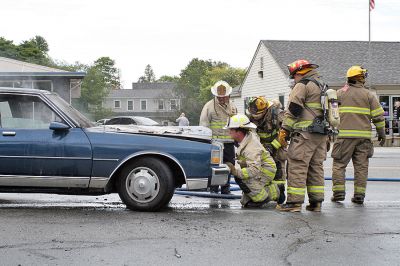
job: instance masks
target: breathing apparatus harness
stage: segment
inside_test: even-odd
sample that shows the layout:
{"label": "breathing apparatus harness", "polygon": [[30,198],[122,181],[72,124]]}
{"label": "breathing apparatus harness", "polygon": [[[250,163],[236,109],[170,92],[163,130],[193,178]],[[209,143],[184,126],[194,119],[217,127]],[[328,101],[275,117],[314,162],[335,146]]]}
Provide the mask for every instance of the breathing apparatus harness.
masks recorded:
{"label": "breathing apparatus harness", "polygon": [[310,77],[306,77],[298,82],[307,85],[309,81],[314,83],[321,89],[320,99],[323,112],[323,116],[317,116],[315,112],[309,107],[305,105],[305,108],[313,114],[314,118],[312,124],[306,128],[306,131],[313,133],[315,133],[332,136],[333,140],[339,134],[338,127],[340,123],[339,108],[339,102],[337,98],[337,94],[335,90],[329,88],[327,84],[320,82],[315,79]]}

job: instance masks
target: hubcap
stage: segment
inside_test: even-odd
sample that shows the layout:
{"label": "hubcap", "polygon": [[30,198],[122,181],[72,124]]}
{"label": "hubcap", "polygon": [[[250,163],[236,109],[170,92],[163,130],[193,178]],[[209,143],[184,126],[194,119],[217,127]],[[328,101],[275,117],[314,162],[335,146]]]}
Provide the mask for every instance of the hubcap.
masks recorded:
{"label": "hubcap", "polygon": [[143,167],[138,167],[131,171],[128,176],[126,180],[126,188],[130,197],[134,200],[141,203],[146,203],[151,201],[158,195],[159,191],[159,179],[155,172],[149,168]]}

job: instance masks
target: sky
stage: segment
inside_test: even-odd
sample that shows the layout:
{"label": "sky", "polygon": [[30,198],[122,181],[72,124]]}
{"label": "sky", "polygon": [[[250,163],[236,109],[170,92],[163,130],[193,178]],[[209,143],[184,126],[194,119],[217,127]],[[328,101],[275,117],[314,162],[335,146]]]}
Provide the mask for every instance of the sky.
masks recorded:
{"label": "sky", "polygon": [[[368,41],[368,10],[369,0],[189,0],[52,0],[1,0],[0,35],[17,43],[40,34],[48,41],[50,50],[49,54],[52,58],[72,63],[76,61],[89,64],[101,56],[108,56],[116,61],[116,65],[121,71],[121,80],[124,88],[131,88],[131,83],[136,82],[143,73],[147,63],[152,66],[157,77],[164,75],[178,75],[192,58],[210,59],[225,62],[235,67],[248,68],[260,40],[345,40]],[[400,0],[375,0],[375,8],[371,13],[371,41],[400,41]]]}

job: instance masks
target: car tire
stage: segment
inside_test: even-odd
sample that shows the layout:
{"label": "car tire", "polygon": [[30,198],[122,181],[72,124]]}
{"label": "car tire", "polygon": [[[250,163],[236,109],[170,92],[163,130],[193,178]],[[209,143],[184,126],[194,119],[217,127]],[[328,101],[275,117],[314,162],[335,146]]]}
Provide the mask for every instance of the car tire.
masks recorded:
{"label": "car tire", "polygon": [[156,158],[147,157],[145,158],[141,158],[125,166],[122,171],[117,185],[120,198],[129,209],[137,211],[156,211],[166,206],[173,196],[175,189],[173,176],[171,170],[165,162]]}

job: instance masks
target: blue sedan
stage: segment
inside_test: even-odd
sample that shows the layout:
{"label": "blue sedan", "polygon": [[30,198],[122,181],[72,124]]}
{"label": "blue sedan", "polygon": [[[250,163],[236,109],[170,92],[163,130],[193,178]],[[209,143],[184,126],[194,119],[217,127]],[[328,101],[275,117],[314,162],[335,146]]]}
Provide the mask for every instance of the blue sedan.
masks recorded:
{"label": "blue sedan", "polygon": [[162,127],[158,127],[154,132],[133,127],[96,126],[56,94],[46,91],[26,89],[0,88],[0,192],[24,192],[91,195],[99,195],[117,192],[129,209],[143,211],[156,211],[166,206],[172,198],[175,189],[185,184],[189,190],[204,189],[210,186],[223,185],[227,183],[229,170],[222,162],[222,145],[203,136],[197,136],[183,132],[162,131]]}

